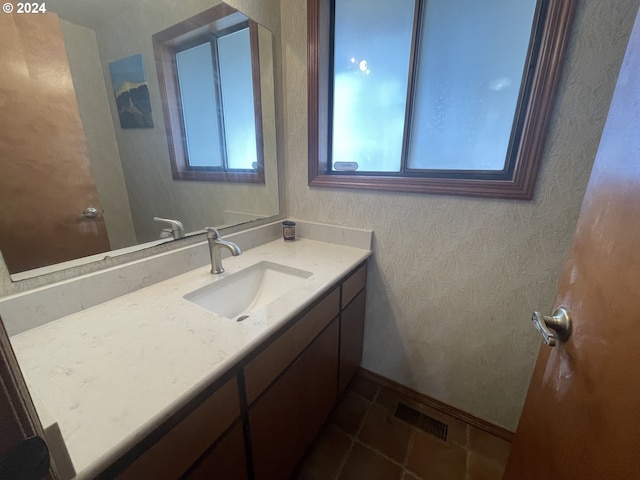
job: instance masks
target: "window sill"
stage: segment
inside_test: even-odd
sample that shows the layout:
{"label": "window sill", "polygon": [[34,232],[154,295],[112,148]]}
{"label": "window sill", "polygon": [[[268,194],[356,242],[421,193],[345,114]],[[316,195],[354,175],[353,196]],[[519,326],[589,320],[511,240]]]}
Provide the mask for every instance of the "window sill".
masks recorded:
{"label": "window sill", "polygon": [[259,170],[256,172],[235,172],[188,170],[180,170],[174,169],[172,173],[173,180],[194,181],[227,182],[265,184],[264,170]]}
{"label": "window sill", "polygon": [[492,180],[410,177],[347,175],[335,175],[319,174],[309,178],[309,186],[368,190],[428,194],[437,194],[522,200],[530,200],[533,196],[535,184],[535,175],[521,175],[517,178],[509,180]]}

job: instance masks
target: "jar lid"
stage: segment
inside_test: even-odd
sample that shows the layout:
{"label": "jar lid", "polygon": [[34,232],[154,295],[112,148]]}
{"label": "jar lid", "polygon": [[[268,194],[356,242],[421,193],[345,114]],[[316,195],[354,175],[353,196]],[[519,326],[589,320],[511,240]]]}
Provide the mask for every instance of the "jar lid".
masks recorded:
{"label": "jar lid", "polygon": [[281,223],[285,226],[292,227],[296,225],[296,223],[291,221],[284,221]]}

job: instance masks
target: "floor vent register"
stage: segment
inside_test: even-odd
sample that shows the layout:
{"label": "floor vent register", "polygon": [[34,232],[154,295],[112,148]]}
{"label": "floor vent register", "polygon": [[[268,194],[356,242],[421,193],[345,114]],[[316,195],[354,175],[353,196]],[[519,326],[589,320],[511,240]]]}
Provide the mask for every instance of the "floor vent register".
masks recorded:
{"label": "floor vent register", "polygon": [[423,413],[401,402],[399,402],[396,407],[394,417],[415,427],[446,442],[448,434],[448,425],[441,421]]}

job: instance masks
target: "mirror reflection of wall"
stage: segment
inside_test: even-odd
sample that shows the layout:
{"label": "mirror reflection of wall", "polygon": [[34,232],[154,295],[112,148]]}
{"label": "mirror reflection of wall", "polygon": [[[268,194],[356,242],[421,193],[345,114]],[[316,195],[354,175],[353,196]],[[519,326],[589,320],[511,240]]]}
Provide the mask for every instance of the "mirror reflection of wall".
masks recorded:
{"label": "mirror reflection of wall", "polygon": [[[187,232],[199,231],[206,226],[229,226],[279,214],[274,82],[273,75],[273,37],[265,27],[259,25],[261,120],[263,131],[264,183],[249,183],[175,180],[172,176],[167,135],[151,36],[222,2],[214,0],[159,1],[125,0],[116,3],[93,0],[53,0],[46,5],[49,11],[57,13],[81,124],[85,153],[98,198],[73,206],[69,229],[81,230],[84,236],[94,236],[96,228],[90,216],[81,215],[86,207],[96,208],[106,230],[108,245],[101,244],[94,252],[79,251],[73,258],[158,240],[165,225],[153,221],[154,216],[181,220]],[[152,128],[121,128],[109,67],[114,62],[141,54],[149,94]],[[65,243],[68,235],[64,230],[52,233],[48,241],[41,236],[44,221],[37,211],[45,203],[51,203],[48,197],[37,199],[35,192],[27,192],[16,208],[5,204],[5,210],[19,209],[23,218],[32,218],[34,226],[2,225],[0,230],[24,232],[30,236],[38,235],[37,248],[46,257],[47,244]],[[66,260],[54,255],[33,265],[18,265],[10,260],[11,248],[6,242],[20,243],[16,238],[1,238],[0,249],[12,274]],[[278,18],[280,8],[275,0],[249,6],[262,19]],[[3,157],[2,161],[19,165],[25,159],[15,153],[12,158]],[[49,157],[48,169],[68,166]],[[67,176],[75,182],[75,174],[67,169]],[[245,97],[244,91],[232,92]]]}

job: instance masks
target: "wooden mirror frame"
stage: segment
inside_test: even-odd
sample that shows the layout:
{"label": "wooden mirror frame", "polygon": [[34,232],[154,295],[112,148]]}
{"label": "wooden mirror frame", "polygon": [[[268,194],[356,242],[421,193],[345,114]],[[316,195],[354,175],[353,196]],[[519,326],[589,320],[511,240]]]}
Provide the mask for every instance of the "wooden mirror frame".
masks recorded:
{"label": "wooden mirror frame", "polygon": [[[174,180],[216,181],[221,182],[265,183],[264,164],[264,152],[262,122],[262,109],[258,35],[258,24],[227,4],[220,4],[153,35],[153,43],[164,116],[172,176]],[[190,167],[188,159],[184,127],[181,98],[179,91],[175,55],[178,50],[205,42],[201,38],[210,36],[212,32],[227,32],[233,30],[239,26],[248,26],[250,35],[253,89],[257,155],[257,168],[253,170],[225,170],[215,167]]]}

